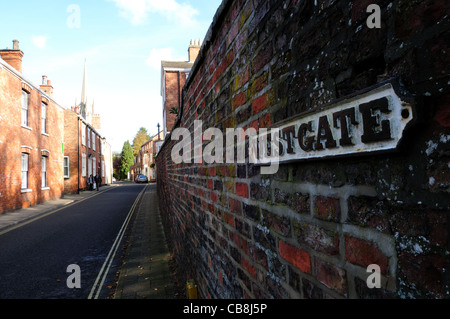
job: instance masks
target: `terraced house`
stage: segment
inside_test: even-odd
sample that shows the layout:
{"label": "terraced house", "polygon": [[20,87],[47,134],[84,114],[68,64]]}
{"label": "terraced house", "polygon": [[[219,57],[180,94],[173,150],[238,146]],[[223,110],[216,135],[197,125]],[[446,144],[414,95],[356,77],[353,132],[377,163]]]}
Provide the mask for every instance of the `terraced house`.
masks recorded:
{"label": "terraced house", "polygon": [[65,193],[73,193],[88,189],[89,186],[87,180],[90,175],[94,176],[98,173],[102,179],[102,184],[110,183],[112,180],[111,164],[112,158],[110,145],[99,131],[101,127],[100,115],[94,112],[94,102],[88,103],[86,82],[87,78],[86,63],[85,65],[83,76],[81,103],[65,111],[64,123],[65,131],[64,172],[64,177]]}
{"label": "terraced house", "polygon": [[81,104],[69,109],[62,106],[53,99],[53,86],[46,76],[42,76],[42,84],[38,86],[22,75],[22,59],[24,54],[19,48],[19,42],[15,40],[11,49],[0,50],[0,171],[0,214],[18,209],[37,205],[46,201],[63,197],[63,193],[74,193],[88,188],[87,179],[91,174],[95,176],[98,172],[102,178],[102,184],[112,183],[112,159],[111,146],[100,132],[100,115],[94,113],[94,104],[87,105],[86,86],[86,69],[84,75]]}
{"label": "terraced house", "polygon": [[19,41],[13,41],[13,49],[0,50],[0,155],[0,213],[30,206],[61,197],[64,189],[63,178],[63,166],[64,156],[63,151],[64,129],[64,108],[52,98],[53,88],[45,75],[41,85],[36,85],[22,75],[22,59],[24,54],[19,48]]}

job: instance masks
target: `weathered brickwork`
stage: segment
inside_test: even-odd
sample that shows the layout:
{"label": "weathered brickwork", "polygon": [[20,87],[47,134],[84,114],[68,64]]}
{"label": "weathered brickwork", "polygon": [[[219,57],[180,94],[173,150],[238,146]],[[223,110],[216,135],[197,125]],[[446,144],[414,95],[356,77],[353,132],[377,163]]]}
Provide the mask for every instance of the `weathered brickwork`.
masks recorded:
{"label": "weathered brickwork", "polygon": [[[449,269],[450,179],[449,54],[448,42],[450,26],[448,15],[450,5],[449,1],[300,1],[224,0],[218,11],[182,93],[182,113],[174,128],[184,127],[194,132],[194,120],[203,120],[203,128],[253,128],[275,127],[283,120],[371,86],[385,79],[399,77],[416,102],[418,120],[404,138],[398,152],[295,162],[281,165],[276,175],[260,175],[260,168],[251,164],[174,164],[170,154],[177,141],[166,140],[157,158],[158,190],[161,213],[177,259],[187,279],[195,279],[202,298],[448,298],[450,289]],[[381,28],[368,29],[366,7],[375,2],[381,7]],[[380,267],[382,288],[369,289],[367,267],[373,263]]]}
{"label": "weathered brickwork", "polygon": [[[22,208],[33,206],[51,199],[61,198],[63,192],[63,169],[64,109],[54,101],[38,87],[28,81],[20,74],[2,61],[0,65],[0,195],[0,214]],[[28,154],[28,187],[24,190],[22,183],[22,153]],[[26,91],[28,95],[28,125],[22,125],[22,91]],[[42,126],[42,104],[46,104],[46,130]],[[43,181],[43,157],[46,162],[46,182],[44,186]]]}

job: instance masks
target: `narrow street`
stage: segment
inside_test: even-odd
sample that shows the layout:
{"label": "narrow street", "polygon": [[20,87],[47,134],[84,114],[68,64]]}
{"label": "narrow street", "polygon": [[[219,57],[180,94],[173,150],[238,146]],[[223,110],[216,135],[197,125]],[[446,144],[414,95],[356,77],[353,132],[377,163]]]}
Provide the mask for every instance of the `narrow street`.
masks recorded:
{"label": "narrow street", "polygon": [[[158,300],[145,310],[176,317],[277,318],[284,309],[290,317],[303,307],[303,300],[450,299],[450,0],[397,1],[201,0],[193,1],[111,0],[67,2],[61,1],[3,1],[0,43],[0,300],[11,306],[13,300],[104,300]],[[102,306],[111,311],[116,317],[120,310]],[[312,304],[312,310],[325,310]]]}
{"label": "narrow street", "polygon": [[[135,203],[139,195],[144,189],[146,185],[128,184],[123,184],[49,215],[0,234],[0,299],[72,299],[105,298],[111,293],[109,286],[113,285],[119,264],[119,257],[123,243],[122,239],[130,218],[135,207]],[[67,280],[73,273],[67,271],[69,265],[79,265],[81,287],[77,289],[68,288]]]}

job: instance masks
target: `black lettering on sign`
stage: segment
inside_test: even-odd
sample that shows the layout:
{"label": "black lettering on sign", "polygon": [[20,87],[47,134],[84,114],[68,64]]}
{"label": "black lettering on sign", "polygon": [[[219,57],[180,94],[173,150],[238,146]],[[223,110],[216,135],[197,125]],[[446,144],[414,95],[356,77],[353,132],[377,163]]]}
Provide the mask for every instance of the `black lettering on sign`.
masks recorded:
{"label": "black lettering on sign", "polygon": [[336,142],[333,137],[328,120],[328,116],[323,116],[319,118],[318,131],[317,140],[316,147],[315,145],[316,150],[321,150],[323,149],[323,145],[321,141],[324,139],[326,140],[325,145],[326,148],[335,148],[336,146]]}
{"label": "black lettering on sign", "polygon": [[295,132],[295,126],[293,125],[288,127],[287,127],[282,130],[283,138],[283,139],[287,141],[287,148],[286,150],[288,154],[294,154],[293,144]]}
{"label": "black lettering on sign", "polygon": [[312,150],[313,148],[313,144],[315,140],[314,136],[311,136],[307,137],[308,133],[308,132],[312,132],[312,122],[310,121],[311,122],[301,124],[298,131],[298,141],[300,146],[303,151],[307,152]]}
{"label": "black lettering on sign", "polygon": [[350,146],[354,144],[350,135],[349,137],[349,124],[346,119],[349,118],[351,125],[357,125],[358,123],[355,118],[355,108],[353,107],[348,109],[347,109],[334,113],[333,116],[334,128],[341,128],[341,138],[339,142],[341,146]]}
{"label": "black lettering on sign", "polygon": [[389,110],[389,104],[387,99],[388,98],[385,97],[360,105],[359,108],[362,115],[363,121],[364,134],[362,135],[361,140],[364,143],[368,143],[382,141],[391,139],[391,135],[390,120],[381,120],[380,116],[375,115],[375,111],[379,111],[382,113],[388,114],[392,111]]}

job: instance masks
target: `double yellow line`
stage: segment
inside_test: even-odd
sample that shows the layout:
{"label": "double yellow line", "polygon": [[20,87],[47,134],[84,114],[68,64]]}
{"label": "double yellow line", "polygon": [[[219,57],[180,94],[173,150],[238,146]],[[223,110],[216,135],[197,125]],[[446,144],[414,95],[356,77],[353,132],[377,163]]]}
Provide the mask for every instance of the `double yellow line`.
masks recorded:
{"label": "double yellow line", "polygon": [[130,221],[141,198],[149,186],[147,184],[145,187],[139,194],[131,208],[113,244],[97,277],[93,285],[90,293],[87,299],[97,299],[102,289],[103,285],[111,267],[111,265],[115,257],[120,244]]}

